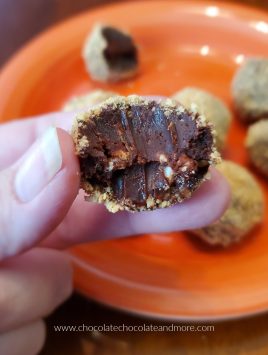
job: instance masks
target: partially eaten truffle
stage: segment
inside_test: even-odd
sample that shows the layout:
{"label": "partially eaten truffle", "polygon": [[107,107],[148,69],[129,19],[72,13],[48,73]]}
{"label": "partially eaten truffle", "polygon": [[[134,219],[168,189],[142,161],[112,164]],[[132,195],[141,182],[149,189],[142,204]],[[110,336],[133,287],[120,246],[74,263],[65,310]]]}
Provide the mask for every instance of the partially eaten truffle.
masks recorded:
{"label": "partially eaten truffle", "polygon": [[219,156],[214,145],[214,139],[211,126],[200,115],[191,113],[175,101],[168,99],[159,102],[132,95],[127,97],[118,96],[107,100],[103,103],[89,111],[78,115],[74,123],[72,132],[81,169],[81,186],[87,194],[86,200],[102,203],[112,212],[123,210],[140,211],[166,207],[189,198],[205,178],[210,164],[219,161]]}
{"label": "partially eaten truffle", "polygon": [[138,66],[138,60],[137,49],[131,37],[126,33],[113,27],[100,25],[96,25],[86,41],[83,50],[83,56],[87,70],[93,79],[104,82],[107,81],[117,81],[128,78],[136,74]]}
{"label": "partially eaten truffle", "polygon": [[200,229],[192,231],[197,236],[210,245],[222,246],[226,247],[238,243],[243,240],[256,225],[261,222],[264,216],[264,199],[262,191],[258,183],[252,174],[243,167],[231,161],[223,161],[217,168],[226,178],[230,185],[231,189],[231,202],[229,207],[221,218],[217,222]]}

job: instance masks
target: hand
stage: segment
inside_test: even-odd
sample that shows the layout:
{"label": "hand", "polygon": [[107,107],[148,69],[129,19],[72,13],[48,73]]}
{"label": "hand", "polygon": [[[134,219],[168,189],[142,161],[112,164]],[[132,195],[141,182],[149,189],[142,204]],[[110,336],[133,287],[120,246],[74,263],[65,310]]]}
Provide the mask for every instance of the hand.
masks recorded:
{"label": "hand", "polygon": [[[115,214],[109,213],[103,205],[92,204],[84,201],[82,192],[77,198],[79,186],[79,166],[71,136],[66,131],[70,131],[74,113],[53,113],[44,116],[12,122],[0,126],[0,199],[2,208],[0,214],[0,260],[26,250],[42,241],[42,245],[57,248],[62,248],[78,243],[138,234],[164,232],[192,229],[204,226],[219,218],[227,207],[229,200],[229,186],[225,179],[214,168],[210,169],[211,179],[203,184],[194,194],[192,198],[182,203],[167,209],[139,213],[119,212]],[[61,127],[56,129],[52,126]]]}
{"label": "hand", "polygon": [[35,248],[22,255],[14,257],[1,263],[0,266],[0,355],[33,355],[39,353],[44,343],[45,337],[45,326],[42,318],[49,314],[71,294],[72,288],[72,270],[69,261],[66,256],[58,251]]}
{"label": "hand", "polygon": [[[114,214],[107,212],[104,206],[84,202],[82,195],[77,196],[79,185],[79,166],[71,136],[66,132],[70,129],[73,118],[73,113],[56,113],[39,117],[11,122],[0,126],[0,262],[0,339],[1,349],[4,355],[25,354],[36,354],[40,349],[44,340],[45,331],[41,318],[47,315],[71,293],[71,270],[68,260],[58,251],[46,249],[45,247],[62,248],[78,243],[144,233],[191,229],[203,226],[216,220],[224,211],[229,201],[229,187],[225,180],[215,169],[211,169],[211,180],[204,183],[191,199],[171,208],[149,212],[135,213],[121,212]],[[28,250],[39,245],[39,248]],[[52,126],[62,127],[56,129]]]}

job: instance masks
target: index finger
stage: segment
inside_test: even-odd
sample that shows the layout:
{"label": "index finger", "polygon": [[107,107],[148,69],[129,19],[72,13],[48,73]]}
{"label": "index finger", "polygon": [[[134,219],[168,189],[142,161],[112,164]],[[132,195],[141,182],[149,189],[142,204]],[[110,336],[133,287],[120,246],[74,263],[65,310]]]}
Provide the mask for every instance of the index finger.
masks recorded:
{"label": "index finger", "polygon": [[88,242],[106,240],[133,235],[148,233],[160,233],[186,230],[204,227],[218,219],[223,213],[229,204],[230,198],[230,188],[225,178],[214,168],[210,169],[211,179],[203,183],[197,191],[195,191],[192,197],[184,202],[168,208],[151,211],[131,213],[124,211],[113,214],[107,211],[104,206],[90,203],[84,201],[81,195],[75,201],[61,225],[42,243],[43,246],[60,249],[69,247],[73,245]]}

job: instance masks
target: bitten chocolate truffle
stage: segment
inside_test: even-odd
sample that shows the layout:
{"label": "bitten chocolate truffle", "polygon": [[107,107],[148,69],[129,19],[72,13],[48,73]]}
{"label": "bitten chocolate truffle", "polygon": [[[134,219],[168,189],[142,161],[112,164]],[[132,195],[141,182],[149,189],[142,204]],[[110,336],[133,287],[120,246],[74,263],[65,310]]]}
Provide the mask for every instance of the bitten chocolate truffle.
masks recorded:
{"label": "bitten chocolate truffle", "polygon": [[176,102],[170,99],[159,101],[151,100],[132,95],[127,97],[118,96],[107,100],[103,103],[85,113],[78,115],[74,123],[72,133],[80,163],[81,171],[81,187],[86,191],[86,200],[105,204],[109,211],[114,212],[120,210],[141,211],[167,207],[190,197],[206,177],[210,164],[218,162],[220,159],[215,147],[212,129],[202,116],[190,112]]}
{"label": "bitten chocolate truffle", "polygon": [[62,110],[66,112],[74,111],[83,109],[87,109],[102,102],[111,97],[117,96],[117,94],[113,92],[99,89],[100,90],[95,90],[83,95],[73,97],[66,102],[63,107]]}
{"label": "bitten chocolate truffle", "polygon": [[83,56],[87,71],[93,79],[104,82],[109,81],[113,82],[128,78],[136,74],[138,67],[138,54],[136,46],[132,38],[126,33],[116,28],[103,25],[96,25],[93,29],[86,41],[83,50]]}
{"label": "bitten chocolate truffle", "polygon": [[230,185],[231,189],[231,202],[229,207],[221,218],[216,222],[204,228],[192,231],[197,236],[210,245],[216,245],[226,247],[242,241],[254,227],[262,221],[264,217],[264,197],[261,189],[258,183],[252,174],[242,166],[230,161],[224,161],[216,167],[226,178]]}
{"label": "bitten chocolate truffle", "polygon": [[196,110],[200,114],[205,116],[207,120],[213,124],[216,132],[216,145],[218,150],[222,151],[225,145],[227,135],[231,121],[231,114],[226,106],[219,98],[208,92],[204,90],[197,88],[191,87],[187,87],[180,91],[179,91],[172,96],[172,98],[177,100],[189,110]]}
{"label": "bitten chocolate truffle", "polygon": [[232,84],[232,92],[235,108],[240,119],[246,123],[250,123],[268,117],[268,59],[264,58],[253,58],[247,60],[240,68],[235,75]]}
{"label": "bitten chocolate truffle", "polygon": [[249,155],[251,162],[264,176],[268,177],[268,118],[255,123],[249,127],[247,134],[246,141],[246,145]]}

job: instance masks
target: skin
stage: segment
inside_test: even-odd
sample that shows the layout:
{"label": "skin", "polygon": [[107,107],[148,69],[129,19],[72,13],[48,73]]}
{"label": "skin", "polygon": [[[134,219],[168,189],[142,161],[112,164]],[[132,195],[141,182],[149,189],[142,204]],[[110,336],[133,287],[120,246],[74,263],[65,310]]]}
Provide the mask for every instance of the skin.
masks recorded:
{"label": "skin", "polygon": [[[0,339],[1,349],[5,355],[26,354],[37,354],[43,345],[45,337],[45,330],[42,318],[50,313],[72,293],[72,272],[67,256],[58,250],[75,244],[136,234],[164,232],[198,228],[213,222],[221,216],[228,205],[230,196],[228,183],[215,169],[211,168],[211,179],[203,184],[190,200],[170,208],[152,212],[134,213],[126,212],[111,214],[103,206],[84,202],[82,195],[77,196],[79,188],[79,166],[72,139],[68,132],[70,130],[74,113],[53,113],[47,115],[15,121],[0,125],[0,201],[1,205],[0,216]],[[62,166],[60,170],[35,198],[29,202],[23,203],[19,200],[14,192],[14,177],[29,149],[35,149],[33,144],[51,124],[56,126],[62,157]]]}

